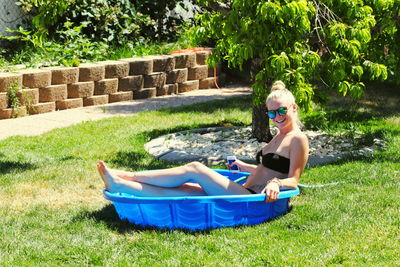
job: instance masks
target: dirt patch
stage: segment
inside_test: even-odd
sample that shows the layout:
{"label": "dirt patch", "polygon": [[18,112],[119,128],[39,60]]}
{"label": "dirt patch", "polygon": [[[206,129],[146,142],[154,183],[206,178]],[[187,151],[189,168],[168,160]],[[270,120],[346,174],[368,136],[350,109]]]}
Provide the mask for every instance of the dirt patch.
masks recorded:
{"label": "dirt patch", "polygon": [[98,206],[98,204],[102,202],[106,203],[106,201],[102,195],[102,188],[101,184],[94,186],[87,183],[73,183],[73,185],[64,187],[61,189],[53,189],[49,183],[45,181],[35,181],[35,182],[15,184],[8,192],[3,192],[1,198],[0,209],[5,208],[19,212],[29,210],[35,206],[44,206],[50,210],[58,210],[81,205],[90,206]]}

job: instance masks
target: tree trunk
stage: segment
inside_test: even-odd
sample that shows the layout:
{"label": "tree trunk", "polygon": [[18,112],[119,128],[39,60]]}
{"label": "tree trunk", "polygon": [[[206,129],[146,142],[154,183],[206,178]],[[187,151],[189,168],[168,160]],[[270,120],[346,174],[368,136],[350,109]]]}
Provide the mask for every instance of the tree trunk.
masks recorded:
{"label": "tree trunk", "polygon": [[257,139],[260,142],[268,142],[272,139],[272,135],[270,131],[269,122],[269,120],[266,114],[267,109],[264,103],[260,106],[253,106],[252,123],[252,137]]}

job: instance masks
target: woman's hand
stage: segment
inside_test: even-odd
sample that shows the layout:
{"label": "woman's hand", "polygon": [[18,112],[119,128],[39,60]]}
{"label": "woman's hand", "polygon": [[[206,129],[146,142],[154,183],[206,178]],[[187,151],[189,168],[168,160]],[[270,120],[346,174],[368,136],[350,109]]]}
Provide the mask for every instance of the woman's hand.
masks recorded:
{"label": "woman's hand", "polygon": [[281,182],[276,178],[270,180],[266,186],[262,191],[261,193],[266,193],[266,202],[272,202],[277,200],[279,196]]}
{"label": "woman's hand", "polygon": [[236,159],[231,165],[226,164],[226,165],[229,170],[231,166],[238,166],[240,171],[242,172],[246,172],[251,173],[255,171],[257,167],[257,165],[249,164],[240,160]]}
{"label": "woman's hand", "polygon": [[237,159],[229,165],[228,163],[226,164],[229,170],[230,169],[231,169],[232,166],[237,166],[241,172],[244,169],[247,164],[244,162],[240,160]]}

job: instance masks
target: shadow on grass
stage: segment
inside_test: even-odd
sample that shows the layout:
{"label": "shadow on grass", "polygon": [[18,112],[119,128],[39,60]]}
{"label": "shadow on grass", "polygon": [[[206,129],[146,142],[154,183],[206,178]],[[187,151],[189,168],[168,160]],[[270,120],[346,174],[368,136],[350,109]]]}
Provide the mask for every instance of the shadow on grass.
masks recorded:
{"label": "shadow on grass", "polygon": [[[105,223],[110,230],[116,231],[121,234],[124,234],[134,232],[149,232],[168,233],[178,231],[185,234],[197,236],[198,235],[206,235],[210,234],[213,230],[220,229],[218,228],[214,229],[210,228],[209,229],[192,231],[185,229],[179,228],[173,229],[163,228],[159,228],[152,226],[143,226],[136,224],[128,222],[130,221],[120,219],[113,205],[111,204],[105,206],[101,209],[96,211],[90,212],[85,212],[74,219],[79,221],[88,219],[90,220],[94,220],[98,223]],[[261,224],[263,224],[272,222],[279,219],[292,211],[293,207],[289,206],[288,210],[283,214],[279,216],[269,219]],[[260,223],[255,225],[242,225],[223,227],[221,228],[232,228],[240,230],[241,229],[251,227],[257,227]]]}
{"label": "shadow on grass", "polygon": [[[35,164],[34,164],[27,162],[20,162],[16,161],[4,160],[4,161],[0,159],[0,173],[2,174],[6,174],[14,171],[17,172],[22,172],[35,169],[39,167]],[[72,156],[67,156],[57,159],[57,161],[64,162],[66,161],[80,159],[80,158]]]}
{"label": "shadow on grass", "polygon": [[[367,121],[373,118],[380,118],[400,114],[400,101],[399,94],[400,90],[399,86],[390,84],[374,83],[369,84],[365,93],[365,96],[360,99],[355,99],[347,96],[347,97],[338,96],[331,93],[329,95],[329,102],[327,106],[327,112],[326,117],[329,122],[354,122]],[[244,96],[238,96],[221,100],[215,100],[207,102],[168,108],[162,109],[159,111],[172,114],[173,113],[195,112],[210,113],[217,111],[220,109],[237,109],[245,111],[249,111],[252,107],[252,95],[246,95]]]}
{"label": "shadow on grass", "polygon": [[224,125],[226,125],[245,126],[242,122],[231,120],[225,120],[217,124],[213,123],[205,124],[196,124],[188,126],[182,125],[171,128],[165,129],[154,129],[150,131],[145,131],[140,134],[144,141],[145,140],[151,140],[158,137],[168,134],[170,134],[188,130],[198,129],[203,128],[220,127]]}
{"label": "shadow on grass", "polygon": [[390,163],[394,163],[396,164],[400,162],[400,153],[390,153],[386,151],[375,151],[373,155],[359,155],[353,154],[343,155],[342,158],[322,163],[309,167],[307,168],[311,168],[327,166],[331,165],[332,166],[340,166],[349,163],[353,163],[357,162],[362,163],[383,163],[385,162]]}
{"label": "shadow on grass", "polygon": [[238,109],[243,111],[247,111],[252,108],[252,104],[251,95],[246,95],[244,96],[236,96],[221,100],[214,100],[206,102],[199,103],[181,106],[161,109],[161,112],[173,114],[174,113],[195,112],[210,113],[214,112],[220,109]]}
{"label": "shadow on grass", "polygon": [[135,232],[151,231],[161,233],[166,233],[174,231],[177,231],[192,235],[206,234],[210,233],[211,229],[198,231],[191,231],[184,229],[176,229],[160,228],[149,226],[143,226],[136,224],[128,222],[130,221],[120,219],[113,205],[110,204],[105,206],[101,209],[96,211],[90,212],[85,212],[75,218],[75,219],[79,221],[88,219],[92,219],[99,223],[106,223],[107,227],[122,234],[128,233]]}
{"label": "shadow on grass", "polygon": [[29,163],[20,162],[10,161],[0,161],[0,173],[4,174],[9,173],[13,171],[22,172],[27,170],[31,170],[36,168],[36,165]]}
{"label": "shadow on grass", "polygon": [[[135,151],[119,151],[104,161],[112,163],[115,166],[137,170],[147,170],[164,168],[175,167],[177,164],[167,162],[155,159],[152,155],[147,152],[143,150],[139,150]],[[220,124],[197,124],[199,125],[185,126],[178,126],[173,128],[165,129],[156,129],[149,131],[142,132],[139,137],[134,137],[141,139],[144,143],[151,140],[164,135],[174,133],[181,131],[203,128],[216,127],[220,127]],[[239,125],[243,127],[243,123],[233,122],[228,120],[223,123]]]}
{"label": "shadow on grass", "polygon": [[400,116],[400,110],[396,111],[392,109],[383,110],[377,111],[372,111],[360,110],[358,107],[350,105],[348,108],[339,108],[332,110],[332,109],[324,111],[317,110],[309,113],[302,118],[302,122],[307,130],[333,130],[336,128],[349,132],[350,134],[355,132],[356,128],[366,126],[371,128],[374,127],[381,127],[384,123],[382,120],[388,117],[393,116]]}
{"label": "shadow on grass", "polygon": [[166,168],[177,166],[174,164],[159,160],[154,159],[151,155],[144,151],[143,152],[133,151],[121,151],[114,154],[112,158],[107,161],[111,162],[115,166],[119,166],[123,168],[128,168],[134,170],[148,170]]}
{"label": "shadow on grass", "polygon": [[399,99],[400,85],[395,84],[382,82],[368,82],[366,85],[365,95],[360,98],[356,99],[348,96],[344,97],[342,96],[338,96],[336,93],[328,92],[329,97],[329,101],[328,105],[329,109],[336,109],[337,107],[341,107],[347,109],[356,107],[371,111],[374,113],[380,113],[383,115],[387,114],[388,111],[390,116],[400,112],[400,97]]}
{"label": "shadow on grass", "polygon": [[340,124],[339,129],[343,128],[350,130],[352,124],[369,124],[371,120],[379,121],[382,119],[393,116],[400,116],[400,96],[399,98],[400,87],[396,85],[379,82],[380,83],[370,83],[367,84],[365,94],[361,99],[356,99],[349,97],[338,96],[336,92],[328,91],[322,91],[327,94],[329,100],[324,111],[317,109],[306,114],[302,120],[308,130],[321,129],[325,130],[334,128]]}
{"label": "shadow on grass", "polygon": [[[398,115],[400,114],[400,110],[395,110],[392,108],[387,108],[383,107],[375,110],[368,110],[361,111],[357,109],[361,106],[354,106],[347,109],[341,109],[331,110],[327,112],[327,119],[332,122],[358,122],[369,121],[369,120],[385,118],[385,117]],[[362,106],[365,108],[365,105]]]}
{"label": "shadow on grass", "polygon": [[[249,95],[241,96],[243,95],[234,96],[227,98],[219,99],[215,99],[215,96],[194,96],[176,95],[165,98],[150,98],[142,103],[138,102],[133,106],[130,104],[124,104],[122,103],[106,107],[105,113],[115,113],[119,114],[123,113],[128,114],[137,113],[146,110],[159,110],[160,107],[162,111],[171,113],[195,111],[200,112],[211,112],[214,110],[228,105],[232,107],[244,107],[249,108],[249,105],[243,105],[243,98],[247,98],[251,102],[251,96]],[[194,99],[197,103],[193,104]],[[168,108],[162,108],[168,106]]]}
{"label": "shadow on grass", "polygon": [[335,165],[342,165],[343,163],[352,162],[373,163],[381,163],[385,162],[394,163],[399,163],[400,161],[400,153],[396,153],[396,154],[392,153],[388,153],[384,151],[382,152],[378,152],[373,156],[367,156],[355,155],[349,156],[340,160],[336,162],[335,161]]}
{"label": "shadow on grass", "polygon": [[78,157],[73,155],[67,155],[63,156],[57,159],[58,161],[63,162],[74,160],[82,160],[82,157]]}
{"label": "shadow on grass", "polygon": [[90,212],[85,212],[78,216],[77,220],[93,219],[97,222],[102,222],[106,224],[110,229],[118,231],[120,233],[125,233],[135,231],[140,231],[144,228],[139,226],[137,227],[125,220],[120,220],[116,211],[113,205],[110,204],[105,206],[101,209],[96,211]]}
{"label": "shadow on grass", "polygon": [[209,128],[227,126],[248,126],[241,121],[226,119],[222,121],[217,123],[201,124],[193,124],[189,126],[182,125],[171,128],[165,129],[154,129],[150,131],[145,131],[141,133],[141,137],[145,140],[149,141],[153,139],[164,135],[169,134],[175,133],[183,131],[190,130],[205,128]]}

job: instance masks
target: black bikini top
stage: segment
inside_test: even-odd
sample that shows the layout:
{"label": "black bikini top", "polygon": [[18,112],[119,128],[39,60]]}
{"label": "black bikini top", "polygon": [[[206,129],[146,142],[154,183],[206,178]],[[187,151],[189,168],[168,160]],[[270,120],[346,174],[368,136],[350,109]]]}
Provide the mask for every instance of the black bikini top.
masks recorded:
{"label": "black bikini top", "polygon": [[263,166],[281,173],[289,173],[290,161],[291,160],[287,158],[274,153],[268,153],[264,155],[262,154],[262,150],[261,150],[256,154],[256,159],[258,164],[261,162]]}

